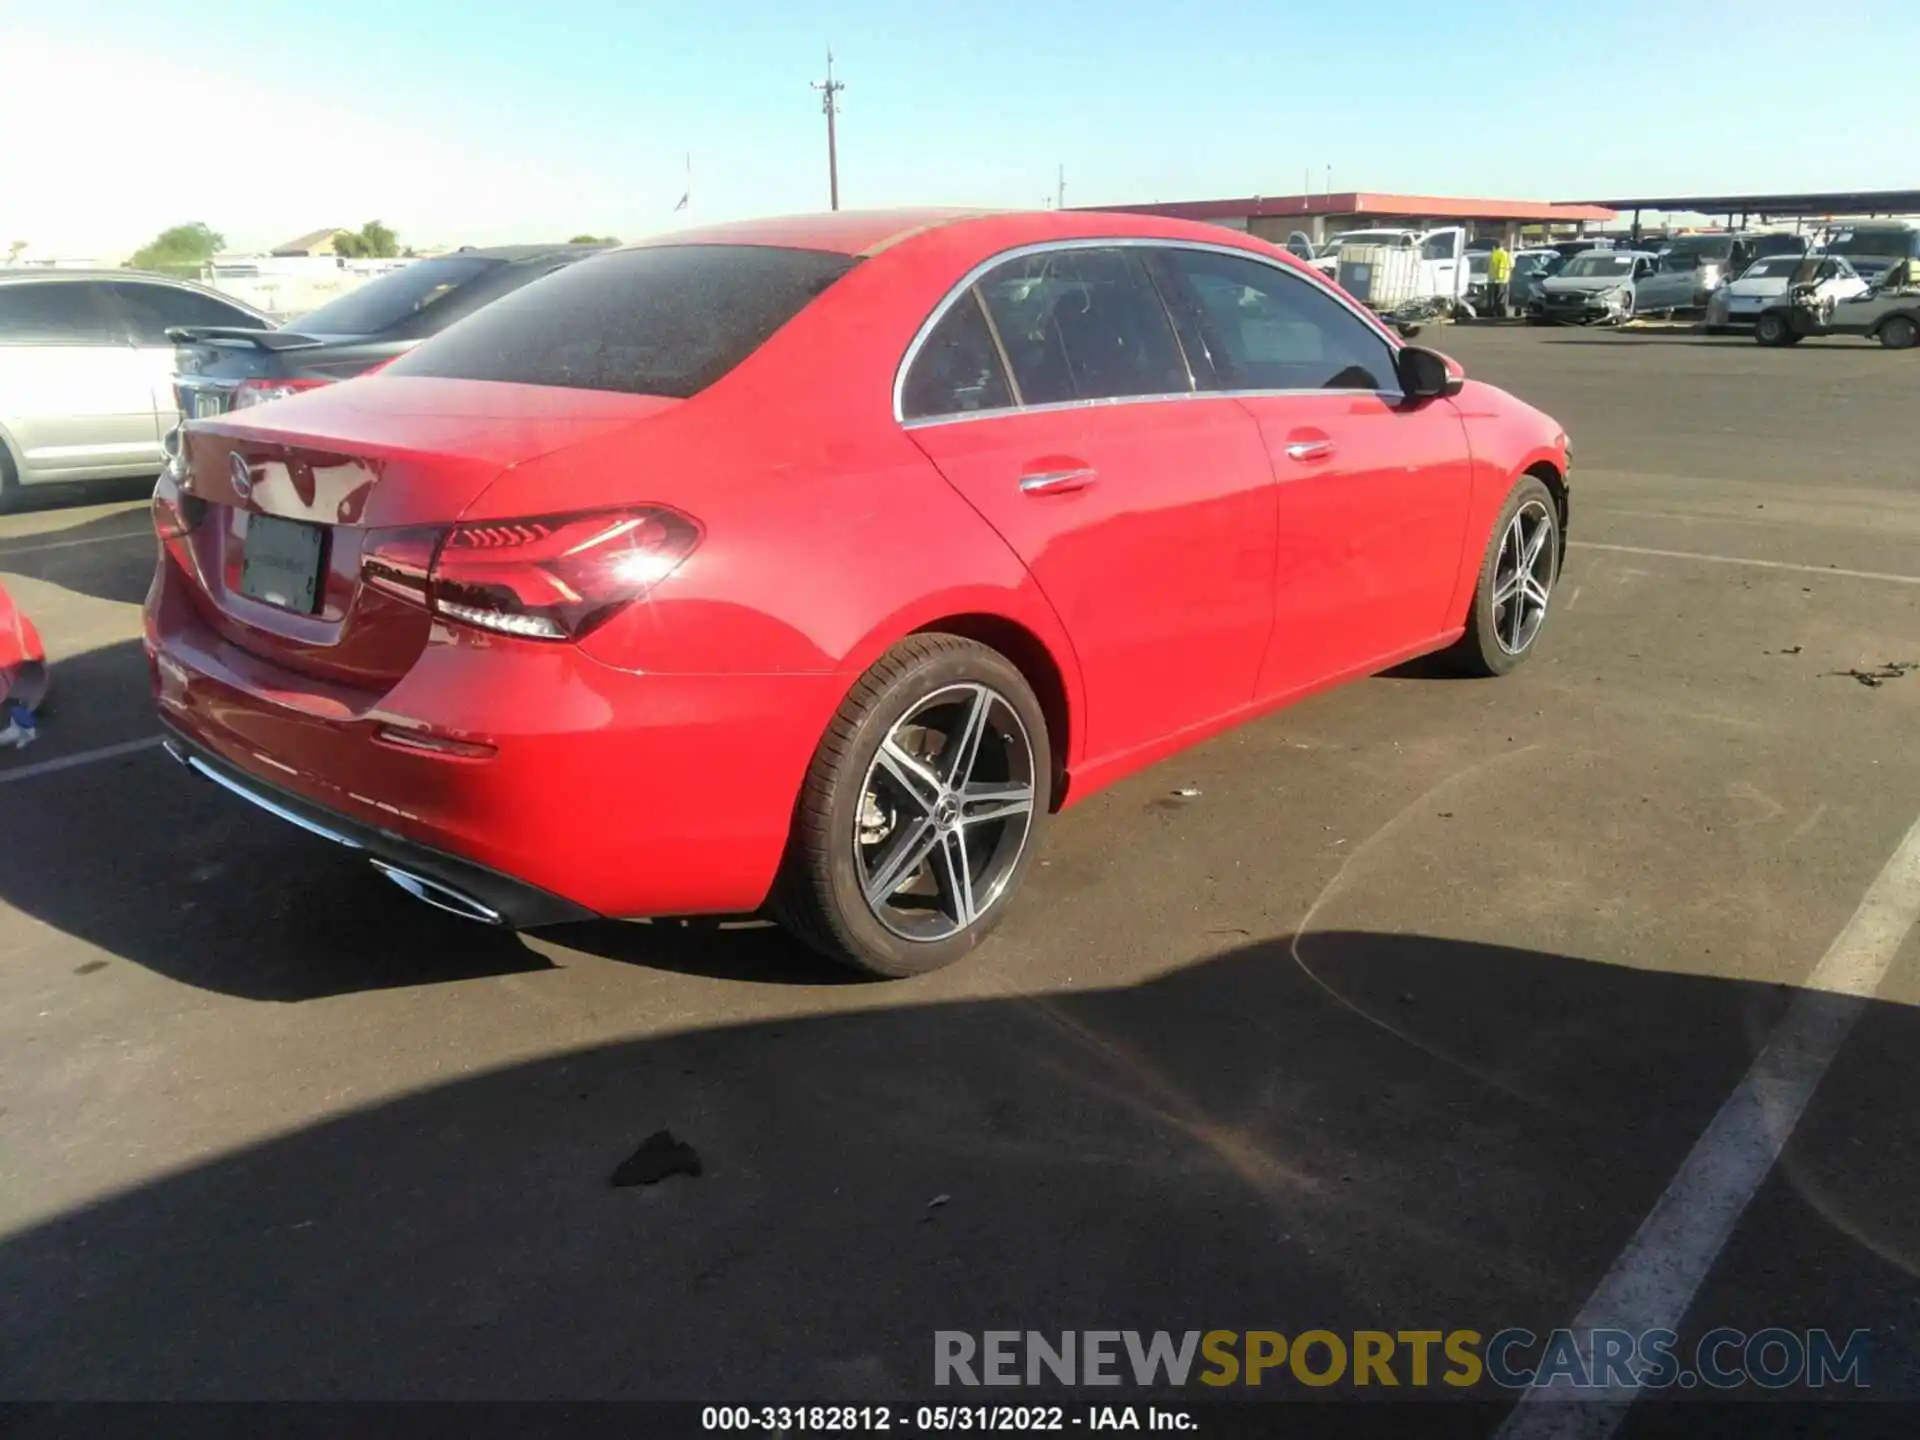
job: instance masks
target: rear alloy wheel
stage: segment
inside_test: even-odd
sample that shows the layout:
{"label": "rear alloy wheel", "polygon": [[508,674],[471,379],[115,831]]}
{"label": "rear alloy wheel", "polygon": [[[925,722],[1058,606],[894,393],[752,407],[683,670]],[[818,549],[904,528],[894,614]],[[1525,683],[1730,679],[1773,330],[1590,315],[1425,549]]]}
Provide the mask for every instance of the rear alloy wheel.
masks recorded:
{"label": "rear alloy wheel", "polygon": [[1889,349],[1910,349],[1920,342],[1920,328],[1912,317],[1896,315],[1885,320],[1880,328],[1878,337],[1882,346]]}
{"label": "rear alloy wheel", "polygon": [[893,648],[857,684],[823,737],[805,783],[775,907],[779,920],[816,950],[873,974],[894,977],[923,973],[950,964],[971,950],[999,923],[1031,860],[1048,811],[1051,765],[1044,714],[1021,672],[995,650],[955,635],[919,635]]}
{"label": "rear alloy wheel", "polygon": [[1497,676],[1512,671],[1529,655],[1546,619],[1561,554],[1557,506],[1543,481],[1528,474],[1515,487],[1490,538],[1470,610],[1466,631],[1450,653],[1460,668],[1470,674]]}
{"label": "rear alloy wheel", "polygon": [[1790,344],[1794,334],[1785,316],[1778,312],[1770,310],[1762,313],[1757,319],[1755,326],[1755,339],[1762,346],[1776,347]]}

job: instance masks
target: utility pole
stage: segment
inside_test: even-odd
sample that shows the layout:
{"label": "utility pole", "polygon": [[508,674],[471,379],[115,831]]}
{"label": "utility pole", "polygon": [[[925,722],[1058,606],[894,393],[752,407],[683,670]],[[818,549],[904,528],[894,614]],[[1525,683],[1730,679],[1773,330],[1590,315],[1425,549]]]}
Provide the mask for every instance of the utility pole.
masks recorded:
{"label": "utility pole", "polygon": [[1057,189],[1056,209],[1064,209],[1064,192],[1065,188],[1064,169],[1064,164],[1059,165]]}
{"label": "utility pole", "polygon": [[820,82],[811,82],[813,88],[821,92],[823,108],[826,118],[829,166],[830,206],[836,212],[839,208],[839,197],[837,167],[837,147],[835,121],[837,110],[837,94],[846,88],[843,82],[835,81],[833,73],[833,53],[828,48],[826,79]]}

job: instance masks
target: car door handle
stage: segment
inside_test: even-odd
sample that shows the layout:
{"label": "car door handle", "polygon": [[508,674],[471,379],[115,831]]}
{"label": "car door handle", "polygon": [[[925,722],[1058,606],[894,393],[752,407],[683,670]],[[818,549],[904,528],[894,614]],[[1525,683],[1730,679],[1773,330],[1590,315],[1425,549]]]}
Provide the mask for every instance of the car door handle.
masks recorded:
{"label": "car door handle", "polygon": [[1097,472],[1088,466],[1070,469],[1032,473],[1022,476],[1020,482],[1021,492],[1031,495],[1047,495],[1069,493],[1087,488],[1097,481]]}
{"label": "car door handle", "polygon": [[1303,462],[1326,458],[1334,452],[1334,446],[1332,440],[1324,439],[1298,441],[1285,445],[1285,452],[1292,461]]}

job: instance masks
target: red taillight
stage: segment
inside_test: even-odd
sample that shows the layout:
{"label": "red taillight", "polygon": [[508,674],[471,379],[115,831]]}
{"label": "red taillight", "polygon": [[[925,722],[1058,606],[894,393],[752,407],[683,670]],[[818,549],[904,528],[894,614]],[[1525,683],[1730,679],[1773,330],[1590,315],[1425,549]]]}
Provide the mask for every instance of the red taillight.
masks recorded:
{"label": "red taillight", "polygon": [[474,627],[531,639],[562,640],[582,637],[672,573],[698,545],[702,530],[691,518],[659,506],[628,510],[469,523],[442,530],[419,527],[371,532],[363,548],[362,581],[373,589],[422,605],[448,619]]}
{"label": "red taillight", "polygon": [[331,383],[325,378],[251,378],[241,382],[234,391],[229,406],[229,410],[240,410]]}

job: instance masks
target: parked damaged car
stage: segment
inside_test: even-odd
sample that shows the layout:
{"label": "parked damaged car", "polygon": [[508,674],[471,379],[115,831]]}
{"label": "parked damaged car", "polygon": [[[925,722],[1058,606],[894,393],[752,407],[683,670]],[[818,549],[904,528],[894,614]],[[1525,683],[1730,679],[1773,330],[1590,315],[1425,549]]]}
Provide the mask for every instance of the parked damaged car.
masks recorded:
{"label": "parked damaged car", "polygon": [[1864,295],[1871,287],[1844,256],[1805,256],[1789,254],[1758,259],[1737,278],[1715,292],[1708,301],[1705,323],[1710,332],[1753,326],[1764,309],[1785,297],[1794,285],[1810,285],[1815,298],[1835,304]]}
{"label": "parked damaged car", "polygon": [[1756,237],[1735,233],[1680,235],[1658,252],[1654,273],[1638,282],[1634,293],[1637,314],[1671,316],[1677,313],[1704,311],[1715,293],[1732,278],[1741,274],[1754,261],[1757,252]]}
{"label": "parked damaged car", "polygon": [[1655,257],[1644,252],[1604,250],[1575,255],[1558,273],[1542,281],[1540,298],[1528,306],[1527,318],[1531,323],[1552,324],[1622,323],[1637,314],[1636,285],[1655,274]]}
{"label": "parked damaged car", "polygon": [[1817,284],[1794,284],[1786,295],[1762,309],[1755,323],[1755,339],[1764,346],[1788,346],[1814,335],[1844,335],[1876,340],[1887,349],[1906,350],[1920,345],[1920,287],[1913,284],[1920,261],[1908,260],[1886,273],[1889,282],[1854,297],[1837,301],[1821,294]]}
{"label": "parked damaged car", "polygon": [[1551,247],[1519,251],[1513,258],[1513,267],[1509,287],[1509,307],[1511,312],[1525,314],[1534,302],[1543,297],[1545,281],[1560,272],[1569,258]]}

